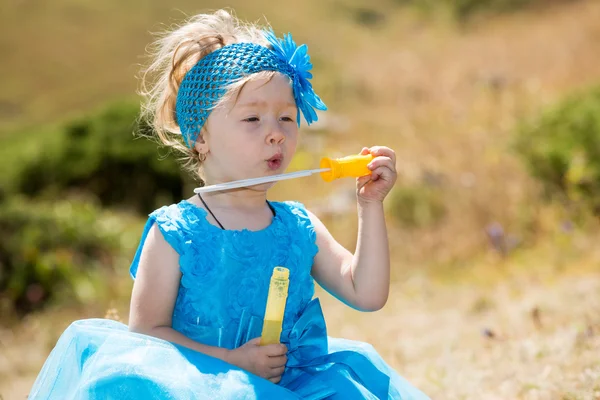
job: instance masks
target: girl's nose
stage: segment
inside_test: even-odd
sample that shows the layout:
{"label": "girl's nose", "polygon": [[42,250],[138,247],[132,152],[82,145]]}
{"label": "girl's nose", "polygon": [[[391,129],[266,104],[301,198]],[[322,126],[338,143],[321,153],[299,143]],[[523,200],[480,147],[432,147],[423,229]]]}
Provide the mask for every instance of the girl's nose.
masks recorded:
{"label": "girl's nose", "polygon": [[275,144],[282,144],[285,140],[285,134],[277,122],[276,123],[275,122],[271,128],[270,126],[270,130],[267,136],[267,142],[272,145]]}

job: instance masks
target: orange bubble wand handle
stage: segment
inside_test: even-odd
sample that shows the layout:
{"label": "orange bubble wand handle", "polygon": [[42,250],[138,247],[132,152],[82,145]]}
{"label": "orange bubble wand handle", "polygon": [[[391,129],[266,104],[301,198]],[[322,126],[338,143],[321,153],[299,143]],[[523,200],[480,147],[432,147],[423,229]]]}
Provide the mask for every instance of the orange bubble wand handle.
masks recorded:
{"label": "orange bubble wand handle", "polygon": [[354,155],[341,158],[333,159],[325,157],[321,159],[320,166],[321,169],[329,169],[328,171],[324,171],[320,173],[321,176],[324,181],[329,182],[339,178],[352,177],[356,178],[369,175],[371,174],[371,170],[367,169],[367,165],[373,160],[374,156],[370,154],[366,155]]}

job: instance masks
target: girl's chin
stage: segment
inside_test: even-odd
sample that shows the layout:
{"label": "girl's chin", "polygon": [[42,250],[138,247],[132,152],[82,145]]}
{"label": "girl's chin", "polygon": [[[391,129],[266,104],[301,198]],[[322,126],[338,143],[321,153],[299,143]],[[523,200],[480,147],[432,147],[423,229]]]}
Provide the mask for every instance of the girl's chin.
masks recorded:
{"label": "girl's chin", "polygon": [[257,191],[265,191],[269,189],[274,186],[276,182],[270,182],[268,183],[264,183],[259,185],[255,185],[247,188],[249,189]]}

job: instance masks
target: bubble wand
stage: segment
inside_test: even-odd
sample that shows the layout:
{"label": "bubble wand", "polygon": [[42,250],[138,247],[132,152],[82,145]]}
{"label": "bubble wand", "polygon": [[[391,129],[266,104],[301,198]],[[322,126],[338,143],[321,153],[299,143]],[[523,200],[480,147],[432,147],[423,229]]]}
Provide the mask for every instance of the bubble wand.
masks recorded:
{"label": "bubble wand", "polygon": [[374,157],[370,155],[355,155],[334,159],[325,157],[321,159],[320,168],[270,176],[240,180],[197,188],[193,189],[195,193],[204,193],[227,190],[258,185],[273,182],[309,176],[319,172],[323,180],[327,182],[346,177],[354,177],[356,178],[372,174],[367,167]]}

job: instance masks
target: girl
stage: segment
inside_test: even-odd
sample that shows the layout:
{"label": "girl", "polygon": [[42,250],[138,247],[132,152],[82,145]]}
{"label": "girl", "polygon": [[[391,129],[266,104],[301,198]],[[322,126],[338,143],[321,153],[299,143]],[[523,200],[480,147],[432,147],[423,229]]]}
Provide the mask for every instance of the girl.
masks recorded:
{"label": "girl", "polygon": [[[263,399],[423,399],[428,398],[391,369],[369,344],[328,337],[318,299],[314,299],[313,279],[349,306],[366,311],[378,310],[386,304],[389,288],[390,262],[382,202],[396,181],[395,153],[387,147],[362,148],[362,154],[372,154],[371,175],[357,179],[359,229],[357,249],[353,255],[336,242],[318,218],[296,202],[268,202],[268,184],[195,196],[151,213],[131,267],[134,283],[128,327],[115,321],[94,319],[74,322],[61,337],[35,383],[29,398],[92,399]],[[317,119],[315,111],[327,109],[309,83],[311,66],[305,45],[297,47],[290,35],[278,40],[272,32],[239,23],[227,11],[195,17],[157,42],[156,59],[146,72],[159,74],[148,92],[145,110],[162,142],[184,152],[188,166],[208,184],[282,173],[295,153],[301,114],[309,124]],[[288,268],[290,284],[280,344],[259,345],[270,276],[276,265]]]}

